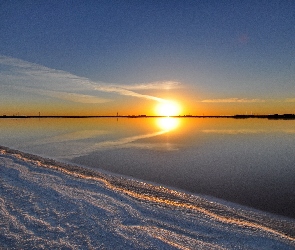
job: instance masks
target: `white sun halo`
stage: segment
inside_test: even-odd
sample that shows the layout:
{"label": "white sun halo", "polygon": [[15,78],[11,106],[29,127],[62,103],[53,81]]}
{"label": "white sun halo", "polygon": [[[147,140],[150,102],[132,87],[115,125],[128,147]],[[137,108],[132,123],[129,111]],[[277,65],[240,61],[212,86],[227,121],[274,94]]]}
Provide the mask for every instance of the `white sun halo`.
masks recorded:
{"label": "white sun halo", "polygon": [[177,103],[170,101],[166,101],[168,102],[164,102],[157,105],[156,110],[156,114],[160,116],[175,116],[179,115],[180,109],[179,105]]}

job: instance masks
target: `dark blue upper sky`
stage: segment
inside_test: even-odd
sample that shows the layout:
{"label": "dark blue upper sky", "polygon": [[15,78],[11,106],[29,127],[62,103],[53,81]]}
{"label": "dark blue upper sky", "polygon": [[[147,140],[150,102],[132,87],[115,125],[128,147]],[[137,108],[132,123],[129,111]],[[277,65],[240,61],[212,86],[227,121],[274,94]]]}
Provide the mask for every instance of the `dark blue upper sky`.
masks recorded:
{"label": "dark blue upper sky", "polygon": [[295,72],[295,1],[290,0],[274,1],[115,1],[4,1],[0,2],[0,54],[38,64],[54,69],[66,71],[78,76],[86,77],[92,80],[121,84],[130,84],[170,80],[179,82],[201,92],[203,99],[238,98],[294,98]]}

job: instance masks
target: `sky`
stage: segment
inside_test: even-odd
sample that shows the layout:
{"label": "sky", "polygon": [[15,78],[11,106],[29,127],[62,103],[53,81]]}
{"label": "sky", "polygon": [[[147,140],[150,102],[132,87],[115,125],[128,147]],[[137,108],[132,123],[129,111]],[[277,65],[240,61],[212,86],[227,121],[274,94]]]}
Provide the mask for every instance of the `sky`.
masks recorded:
{"label": "sky", "polygon": [[295,113],[295,0],[243,1],[160,1],[103,0],[99,1],[16,1],[2,0],[0,4],[0,115],[18,114],[23,115],[55,115],[117,115],[138,115],[142,114],[157,115],[156,106],[169,100],[179,104],[178,115],[223,115],[246,114]]}

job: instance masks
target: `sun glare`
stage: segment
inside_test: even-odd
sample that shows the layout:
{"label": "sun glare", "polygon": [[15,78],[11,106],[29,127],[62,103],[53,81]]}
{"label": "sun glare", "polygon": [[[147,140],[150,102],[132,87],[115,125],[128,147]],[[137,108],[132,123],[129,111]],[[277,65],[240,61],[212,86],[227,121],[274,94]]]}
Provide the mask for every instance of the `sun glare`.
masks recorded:
{"label": "sun glare", "polygon": [[158,126],[164,131],[169,131],[175,129],[179,124],[179,119],[175,118],[172,118],[166,117],[164,118],[158,118],[157,121]]}
{"label": "sun glare", "polygon": [[157,105],[156,110],[156,114],[160,116],[175,116],[179,115],[180,111],[180,107],[179,106],[176,102],[168,101],[166,102],[164,102]]}

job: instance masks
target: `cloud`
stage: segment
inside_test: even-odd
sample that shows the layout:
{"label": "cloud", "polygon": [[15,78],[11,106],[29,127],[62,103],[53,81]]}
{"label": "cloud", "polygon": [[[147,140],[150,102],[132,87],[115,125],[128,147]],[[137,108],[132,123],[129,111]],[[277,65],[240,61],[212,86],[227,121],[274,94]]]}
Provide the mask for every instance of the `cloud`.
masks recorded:
{"label": "cloud", "polygon": [[284,101],[287,102],[291,103],[295,102],[295,98],[288,98]]}
{"label": "cloud", "polygon": [[141,94],[136,92],[120,88],[121,87],[113,86],[97,86],[93,85],[94,90],[98,90],[98,91],[116,93],[120,95],[129,96],[130,96],[134,97],[147,99],[156,101],[161,102],[167,102],[167,100],[160,98],[154,96]]}
{"label": "cloud", "polygon": [[32,93],[42,95],[60,99],[69,101],[87,104],[93,104],[104,103],[112,101],[111,99],[100,98],[95,96],[81,94],[66,92],[62,92],[47,90],[30,88],[22,87],[21,87],[17,89],[19,89]]}
{"label": "cloud", "polygon": [[174,81],[161,81],[163,82],[158,81],[156,82],[146,83],[142,83],[131,85],[119,85],[117,86],[123,89],[134,90],[146,90],[157,89],[161,89],[167,90],[176,89],[180,88],[180,82]]}
{"label": "cloud", "polygon": [[74,102],[85,103],[91,104],[104,103],[112,101],[111,99],[107,99],[95,97],[96,96],[85,95],[73,93],[68,93],[49,91],[51,92],[50,95],[48,91],[46,91],[47,94],[52,96],[58,98]]}
{"label": "cloud", "polygon": [[[90,103],[99,103],[111,101],[112,100],[96,97],[102,92],[147,99],[159,102],[166,102],[166,100],[155,96],[138,93],[139,90],[162,89],[171,89],[180,87],[180,83],[171,81],[145,83],[141,83],[130,85],[123,85],[91,81],[90,79],[84,77],[80,77],[65,71],[53,69],[37,64],[10,57],[2,56],[0,54],[0,67],[1,71],[0,76],[1,80],[0,84],[21,89],[27,88],[27,91],[34,91],[34,93],[75,102]],[[91,92],[91,95],[85,95],[85,92]]]}
{"label": "cloud", "polygon": [[226,99],[211,99],[203,100],[200,102],[209,103],[261,103],[266,101],[262,99],[253,99],[241,98],[243,99],[235,98],[228,98]]}

